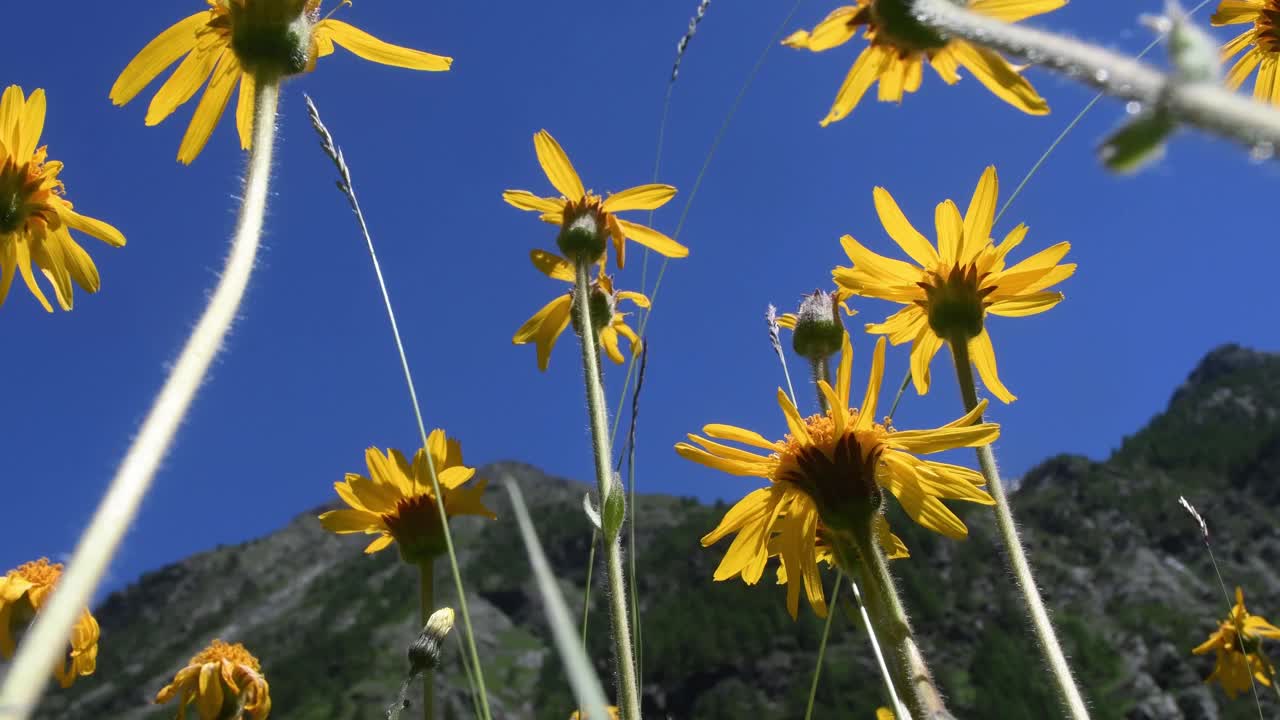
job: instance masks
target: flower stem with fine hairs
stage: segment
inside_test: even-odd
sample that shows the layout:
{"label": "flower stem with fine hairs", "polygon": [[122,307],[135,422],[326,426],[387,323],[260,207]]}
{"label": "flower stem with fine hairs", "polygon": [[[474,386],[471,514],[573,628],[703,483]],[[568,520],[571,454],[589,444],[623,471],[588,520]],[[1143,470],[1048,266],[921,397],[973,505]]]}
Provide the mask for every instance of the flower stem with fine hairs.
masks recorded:
{"label": "flower stem with fine hairs", "polygon": [[1274,157],[1280,149],[1280,111],[1209,82],[1181,82],[1133,58],[1065,36],[1008,23],[982,15],[948,0],[899,0],[906,4],[917,21],[950,38],[960,38],[977,45],[1018,56],[1094,87],[1111,96],[1139,101],[1149,108],[1160,108],[1178,122],[1242,143],[1251,148],[1267,148]]}
{"label": "flower stem with fine hairs", "polygon": [[617,680],[618,701],[625,720],[640,720],[640,701],[628,618],[627,597],[622,565],[619,531],[625,512],[625,498],[621,487],[614,483],[611,467],[612,454],[608,423],[608,414],[601,377],[597,338],[590,314],[590,263],[581,260],[576,263],[576,285],[573,310],[577,313],[580,344],[582,351],[588,409],[591,425],[601,516],[603,520],[601,538],[605,561]]}
{"label": "flower stem with fine hairs", "polygon": [[[321,140],[322,148],[334,163],[339,173],[338,188],[346,197],[357,220],[368,250],[384,304],[393,338],[397,350],[423,448],[428,448],[428,435],[413,379],[387,287],[368,227],[357,199],[345,158],[322,121],[313,102],[308,96],[306,100],[311,122]],[[444,503],[437,501],[436,506],[463,621],[470,660],[474,673],[482,720],[491,720],[491,714],[483,672],[479,657],[464,587]],[[426,456],[433,497],[438,499],[443,497],[433,456],[428,450]]]}
{"label": "flower stem with fine hairs", "polygon": [[47,606],[38,614],[0,688],[0,708],[6,709],[6,719],[24,720],[30,716],[48,680],[49,670],[64,651],[73,624],[87,605],[139,507],[189,407],[238,312],[254,265],[264,222],[275,137],[278,82],[260,79],[256,85],[253,139],[241,209],[224,272],[204,312],[192,332],[81,539]]}
{"label": "flower stem with fine hairs", "polygon": [[[857,572],[861,577],[866,606],[879,637],[891,651],[889,673],[909,716],[918,720],[951,718],[916,642],[905,610],[871,522],[853,533],[830,533],[838,561],[846,571]],[[895,714],[903,715],[902,708],[895,708]]]}
{"label": "flower stem with fine hairs", "polygon": [[[1008,555],[1009,563],[1028,609],[1033,628],[1052,673],[1063,705],[1073,720],[1087,720],[1089,716],[1087,707],[1073,677],[1041,597],[1009,506],[1007,495],[998,471],[994,454],[989,444],[976,449],[981,472],[987,483],[987,489],[995,500],[995,510],[998,527]],[[978,404],[975,381],[966,339],[958,338],[949,341],[966,412],[972,411]]]}
{"label": "flower stem with fine hairs", "polygon": [[[428,558],[419,562],[420,578],[420,611],[421,625],[425,628],[434,610],[434,558]],[[434,720],[434,688],[435,670],[431,669],[423,673],[423,720]]]}

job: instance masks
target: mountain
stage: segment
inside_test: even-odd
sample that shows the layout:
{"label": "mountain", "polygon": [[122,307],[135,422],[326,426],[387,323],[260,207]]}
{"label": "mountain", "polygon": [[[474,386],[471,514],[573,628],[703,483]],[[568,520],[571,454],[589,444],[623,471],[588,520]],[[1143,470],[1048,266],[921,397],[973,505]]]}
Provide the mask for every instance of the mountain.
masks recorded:
{"label": "mountain", "polygon": [[[1228,585],[1243,584],[1253,610],[1280,622],[1280,511],[1280,356],[1227,345],[1208,354],[1174,394],[1166,410],[1129,438],[1104,463],[1067,455],[1049,459],[1025,475],[1013,499],[1015,513],[1064,644],[1098,718],[1213,720],[1258,716],[1249,696],[1228,702],[1219,688],[1203,685],[1213,660],[1188,653],[1212,630],[1227,606],[1197,528],[1177,503],[1183,494],[1207,517],[1219,566]],[[314,519],[322,508],[304,513],[272,536],[200,554],[145,575],[95,611],[103,631],[98,673],[67,692],[52,691],[40,708],[39,718],[172,718],[174,710],[149,704],[155,693],[190,656],[215,637],[242,641],[262,660],[278,718],[308,720],[382,719],[404,676],[406,648],[416,633],[416,575],[391,550],[366,557],[361,540],[329,534]],[[800,621],[789,620],[778,585],[710,581],[724,545],[701,550],[697,540],[717,523],[727,506],[648,494],[637,501],[645,713],[658,719],[798,718],[803,714],[822,624],[802,607]],[[893,564],[926,655],[958,718],[1053,718],[1055,698],[1008,576],[988,510],[960,507],[973,536],[961,544],[927,533],[902,518],[890,521],[912,550],[912,558]],[[457,521],[455,533],[495,718],[567,719],[573,707],[505,496],[496,484],[488,500],[502,521]],[[542,541],[571,606],[581,611],[591,533],[580,504],[587,486],[515,462],[481,468],[487,478],[513,477],[524,491]],[[879,703],[879,681],[863,634],[843,600],[832,630],[815,717],[870,717]],[[455,643],[447,651],[441,718],[469,718],[470,702]],[[604,681],[609,682],[607,630],[597,571],[593,577],[590,650]],[[439,602],[456,605],[446,567],[436,583]],[[1280,712],[1275,695],[1262,697],[1267,714]]]}

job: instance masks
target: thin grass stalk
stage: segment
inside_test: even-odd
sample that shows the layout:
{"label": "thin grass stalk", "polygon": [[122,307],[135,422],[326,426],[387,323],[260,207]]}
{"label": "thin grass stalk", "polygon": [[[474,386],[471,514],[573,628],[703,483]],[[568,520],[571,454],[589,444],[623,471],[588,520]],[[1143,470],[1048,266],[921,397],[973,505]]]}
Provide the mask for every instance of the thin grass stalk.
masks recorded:
{"label": "thin grass stalk", "polygon": [[253,136],[242,205],[223,275],[202,315],[186,343],[81,539],[48,605],[37,616],[0,688],[0,706],[15,720],[25,720],[33,712],[54,665],[66,645],[72,625],[89,602],[149,488],[157,470],[239,310],[256,259],[264,223],[275,138],[279,82],[260,79],[256,85]]}
{"label": "thin grass stalk", "polygon": [[[368,250],[386,311],[420,435],[421,444],[424,449],[428,446],[428,436],[407,357],[388,290],[367,224],[359,205],[345,158],[321,120],[314,104],[308,96],[306,100],[312,123],[321,139],[322,147],[338,169],[340,177],[338,186],[347,198],[357,220]],[[437,509],[461,612],[469,651],[479,693],[483,720],[491,720],[491,712],[464,588],[447,515],[443,502],[435,502]],[[435,499],[443,497],[432,453],[426,452],[427,465]]]}
{"label": "thin grass stalk", "polygon": [[[1074,720],[1089,720],[1087,707],[1074,679],[1037,586],[1014,520],[991,446],[987,445],[976,449],[980,469],[987,483],[987,489],[995,500],[995,510],[998,528],[1006,549],[1010,566],[1027,608],[1033,628],[1046,661],[1049,665],[1061,702]],[[966,338],[956,338],[949,341],[966,412],[972,411],[978,403],[975,381]]]}
{"label": "thin grass stalk", "polygon": [[822,667],[833,620],[836,614],[835,609],[838,602],[840,590],[844,577],[843,572],[837,568],[827,616],[821,636],[808,698],[804,720],[811,720]]}
{"label": "thin grass stalk", "polygon": [[[425,627],[434,610],[434,558],[427,558],[419,563],[420,576],[419,580],[420,592],[420,611],[421,625]],[[431,669],[423,672],[423,720],[434,720],[435,713],[434,690],[435,670]]]}
{"label": "thin grass stalk", "polygon": [[627,440],[628,478],[628,507],[632,508],[628,528],[628,566],[629,572],[628,583],[630,591],[633,636],[635,655],[636,673],[639,683],[643,684],[643,639],[639,597],[637,564],[638,550],[636,539],[637,518],[638,514],[637,487],[635,476],[635,448],[639,411],[639,402],[646,374],[649,343],[643,342],[641,352],[640,369],[631,404],[631,421]]}
{"label": "thin grass stalk", "polygon": [[[678,240],[685,222],[714,156],[746,94],[772,48],[779,43],[793,17],[805,0],[797,0],[777,28],[750,71],[715,136],[696,177],[672,235],[672,240]],[[646,337],[647,326],[651,317],[659,290],[670,259],[664,258],[656,278],[653,290],[647,293],[651,308],[641,313],[638,331],[639,336]],[[633,357],[628,364],[619,398],[619,406],[625,400],[635,366],[635,361]],[[615,443],[620,423],[615,419],[610,437]]]}
{"label": "thin grass stalk", "polygon": [[593,527],[587,565],[585,586],[584,588],[583,609],[581,631],[581,648],[586,652],[588,636],[588,627],[592,579],[596,549],[599,537],[599,530]]}
{"label": "thin grass stalk", "polygon": [[947,710],[926,663],[915,641],[905,609],[899,597],[885,557],[870,523],[862,531],[847,535],[833,534],[833,544],[839,564],[847,570],[855,568],[861,578],[866,600],[863,606],[870,614],[871,624],[892,652],[888,673],[901,696],[895,714],[900,717],[933,720],[952,717]]}
{"label": "thin grass stalk", "polygon": [[590,312],[590,262],[580,259],[576,264],[576,286],[574,302],[582,351],[587,402],[590,419],[601,516],[603,520],[601,539],[604,552],[615,660],[618,702],[625,720],[640,720],[640,701],[634,663],[634,655],[628,623],[627,599],[618,531],[625,516],[625,498],[612,496],[623,491],[614,484],[611,468],[612,451],[608,427],[608,414],[600,372],[599,347]]}

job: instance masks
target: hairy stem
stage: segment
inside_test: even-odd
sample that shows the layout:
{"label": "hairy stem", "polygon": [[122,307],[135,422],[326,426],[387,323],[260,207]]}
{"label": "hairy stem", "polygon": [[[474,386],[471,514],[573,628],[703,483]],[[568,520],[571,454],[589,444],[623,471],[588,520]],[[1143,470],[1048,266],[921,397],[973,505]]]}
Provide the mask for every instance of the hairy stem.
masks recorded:
{"label": "hairy stem", "polygon": [[0,705],[11,719],[24,720],[31,715],[49,677],[49,670],[65,650],[72,626],[91,597],[135,515],[189,407],[236,316],[254,266],[264,222],[275,137],[275,119],[278,100],[278,83],[261,81],[256,86],[253,138],[241,210],[224,272],[204,312],[185,345],[79,543],[48,605],[39,613],[0,689]]}
{"label": "hairy stem", "polygon": [[865,603],[879,637],[890,650],[889,673],[911,717],[917,720],[936,720],[951,717],[935,685],[927,665],[914,639],[905,609],[899,597],[885,557],[870,522],[866,527],[850,535],[832,534],[839,563],[848,571],[856,571],[861,577]]}
{"label": "hairy stem", "polygon": [[[420,575],[420,610],[421,624],[424,628],[434,611],[434,558],[429,558],[419,563]],[[434,686],[435,672],[433,668],[423,673],[423,720],[434,720]]]}
{"label": "hairy stem", "polygon": [[1237,94],[1216,84],[1177,82],[1171,77],[1130,57],[1065,36],[1007,23],[982,15],[946,0],[906,0],[919,21],[947,36],[1021,57],[1094,87],[1111,96],[1138,101],[1149,107],[1159,107],[1179,122],[1242,143],[1251,149],[1280,150],[1280,111]]}
{"label": "hairy stem", "polygon": [[611,507],[625,507],[624,491],[613,482],[611,467],[612,450],[608,424],[608,413],[601,379],[598,342],[590,314],[590,262],[579,261],[576,265],[576,286],[574,302],[582,351],[588,409],[590,419],[601,516],[604,526],[601,537],[606,567],[606,575],[615,660],[618,701],[625,720],[640,720],[640,703],[628,617],[627,598],[623,571],[619,533],[620,523],[611,527]]}
{"label": "hairy stem", "polygon": [[[1009,563],[1028,609],[1033,628],[1046,661],[1049,665],[1062,702],[1073,720],[1087,720],[1089,716],[1087,707],[1072,675],[1038,589],[1015,524],[992,449],[988,444],[976,450],[981,471],[987,482],[987,489],[995,500],[995,510],[998,528],[1007,552]],[[975,382],[967,342],[963,337],[949,341],[966,412],[973,410],[978,404]]]}

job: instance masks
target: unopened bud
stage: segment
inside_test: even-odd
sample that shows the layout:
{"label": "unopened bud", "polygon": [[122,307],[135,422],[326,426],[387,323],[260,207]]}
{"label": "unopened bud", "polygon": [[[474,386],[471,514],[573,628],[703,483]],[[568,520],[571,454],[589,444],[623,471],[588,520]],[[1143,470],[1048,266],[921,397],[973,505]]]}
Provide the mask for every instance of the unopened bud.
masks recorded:
{"label": "unopened bud", "polygon": [[409,647],[408,654],[411,675],[415,675],[433,670],[439,666],[443,642],[454,625],[455,615],[453,608],[445,607],[433,612],[418,637]]}
{"label": "unopened bud", "polygon": [[835,295],[822,290],[816,290],[811,294],[805,296],[797,313],[793,336],[793,347],[796,353],[812,360],[823,360],[841,350],[845,329],[837,311],[838,299]]}

